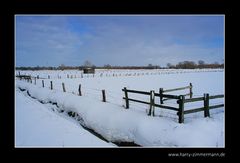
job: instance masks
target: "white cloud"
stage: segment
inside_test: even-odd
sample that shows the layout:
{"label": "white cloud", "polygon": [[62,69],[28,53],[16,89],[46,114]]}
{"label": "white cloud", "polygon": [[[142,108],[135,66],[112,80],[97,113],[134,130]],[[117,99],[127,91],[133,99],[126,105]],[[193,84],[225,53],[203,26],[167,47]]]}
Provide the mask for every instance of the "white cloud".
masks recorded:
{"label": "white cloud", "polygon": [[[29,19],[26,21],[17,21],[17,32],[16,36],[17,44],[17,57],[21,54],[21,50],[25,51],[24,55],[25,55],[32,59],[32,60],[44,65],[44,64],[48,63],[50,64],[57,65],[60,63],[66,63],[67,59],[75,56],[82,43],[80,38],[74,33],[68,30],[66,26],[63,25],[67,23],[65,19],[60,18],[58,21],[50,17],[50,18],[47,17],[43,19],[34,18],[33,20],[29,21]],[[34,55],[35,58],[29,57]]]}

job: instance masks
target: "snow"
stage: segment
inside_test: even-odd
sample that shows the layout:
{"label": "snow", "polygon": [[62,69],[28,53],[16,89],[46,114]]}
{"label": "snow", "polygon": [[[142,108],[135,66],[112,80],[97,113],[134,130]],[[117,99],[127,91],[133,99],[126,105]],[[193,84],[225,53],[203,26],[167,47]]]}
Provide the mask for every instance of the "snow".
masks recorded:
{"label": "snow", "polygon": [[[216,72],[200,72],[163,74],[159,74],[146,76],[134,76],[83,78],[69,79],[52,79],[54,84],[54,91],[48,88],[42,88],[40,79],[37,85],[32,84],[21,81],[16,81],[16,87],[27,89],[30,95],[44,102],[56,102],[61,109],[78,113],[84,121],[84,125],[100,134],[106,139],[110,141],[129,142],[133,142],[145,147],[224,147],[224,108],[210,110],[211,117],[205,119],[202,112],[186,115],[184,124],[178,124],[177,119],[176,112],[166,111],[161,109],[156,109],[158,116],[154,117],[147,116],[145,111],[149,106],[142,104],[130,103],[130,110],[123,107],[124,101],[122,100],[123,94],[121,90],[124,86],[132,89],[143,90],[158,90],[160,85],[165,89],[183,86],[192,82],[195,96],[205,93],[210,93],[210,95],[224,93],[223,73],[218,71]],[[92,93],[96,90],[100,92],[104,85],[107,90],[107,103],[101,102],[101,93]],[[86,89],[82,96],[77,96],[76,91],[79,83],[83,83]],[[69,91],[65,93],[62,92],[61,86],[61,82],[65,82],[66,87]],[[70,93],[75,90],[75,94]],[[132,93],[131,97],[136,97]],[[114,98],[109,98],[109,96],[114,96]],[[167,103],[172,105],[172,102]],[[218,102],[222,100],[215,100]],[[18,108],[18,104],[15,106]]]}
{"label": "snow", "polygon": [[67,120],[53,112],[47,107],[25,95],[18,90],[16,90],[16,134],[15,143],[16,147],[46,147],[44,146],[53,147],[96,147],[100,146],[105,147],[112,147],[113,145],[102,140],[94,136],[80,126]]}

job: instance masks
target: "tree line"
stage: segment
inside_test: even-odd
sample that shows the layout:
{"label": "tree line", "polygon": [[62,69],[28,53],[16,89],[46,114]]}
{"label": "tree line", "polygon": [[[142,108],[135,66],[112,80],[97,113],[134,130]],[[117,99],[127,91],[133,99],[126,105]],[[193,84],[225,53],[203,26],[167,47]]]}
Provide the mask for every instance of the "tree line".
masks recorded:
{"label": "tree line", "polygon": [[210,63],[211,64],[203,62],[205,61],[199,60],[197,64],[193,61],[185,61],[177,63],[176,65],[169,63],[164,67],[162,67],[158,65],[149,64],[146,66],[113,66],[109,64],[105,64],[104,66],[96,66],[89,61],[85,61],[83,65],[79,66],[67,66],[63,64],[60,64],[62,65],[56,67],[50,66],[44,66],[26,67],[16,67],[16,70],[73,70],[77,69],[82,70],[85,68],[107,69],[167,69],[165,68],[172,69],[194,69],[199,68],[197,69],[208,68],[224,68],[224,64],[219,64],[218,62]]}
{"label": "tree line", "polygon": [[206,63],[202,60],[199,60],[197,64],[193,61],[187,61],[179,62],[178,64],[174,65],[170,63],[167,63],[167,68],[174,69],[194,69],[199,68],[197,69],[208,68],[224,68],[224,64],[222,64],[224,63],[220,64],[217,62],[212,63],[208,64],[210,63]]}

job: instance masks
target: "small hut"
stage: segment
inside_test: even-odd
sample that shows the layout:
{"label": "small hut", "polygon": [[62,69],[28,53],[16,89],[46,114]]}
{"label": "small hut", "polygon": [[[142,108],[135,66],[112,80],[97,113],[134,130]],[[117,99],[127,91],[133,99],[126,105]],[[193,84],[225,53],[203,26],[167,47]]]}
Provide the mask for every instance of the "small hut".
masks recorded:
{"label": "small hut", "polygon": [[94,74],[95,72],[95,68],[84,68],[83,71],[84,74]]}

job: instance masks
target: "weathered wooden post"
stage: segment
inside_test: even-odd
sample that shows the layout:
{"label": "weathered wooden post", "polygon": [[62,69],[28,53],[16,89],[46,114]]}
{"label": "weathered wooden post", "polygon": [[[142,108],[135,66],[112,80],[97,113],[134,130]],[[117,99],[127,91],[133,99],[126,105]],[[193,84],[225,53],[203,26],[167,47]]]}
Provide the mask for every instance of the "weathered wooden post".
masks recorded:
{"label": "weathered wooden post", "polygon": [[192,83],[190,83],[190,98],[192,98],[193,93],[192,90],[192,86],[193,88]]}
{"label": "weathered wooden post", "polygon": [[102,90],[103,102],[106,102],[106,99],[105,90]]}
{"label": "weathered wooden post", "polygon": [[79,94],[79,96],[82,96],[81,89],[81,84],[79,84],[79,90],[78,88]]}
{"label": "weathered wooden post", "polygon": [[53,85],[51,80],[50,82],[50,87],[51,91],[53,89]]}
{"label": "weathered wooden post", "polygon": [[42,86],[44,89],[44,80],[42,80]]}
{"label": "weathered wooden post", "polygon": [[37,79],[39,79],[39,75],[37,75]]}
{"label": "weathered wooden post", "polygon": [[48,79],[50,79],[50,75],[48,75]]}
{"label": "weathered wooden post", "polygon": [[34,83],[36,86],[36,77],[34,77]]}
{"label": "weathered wooden post", "polygon": [[66,92],[64,83],[62,83],[63,92]]}
{"label": "weathered wooden post", "polygon": [[210,117],[209,106],[209,94],[204,94],[204,117]]}
{"label": "weathered wooden post", "polygon": [[161,88],[159,89],[160,99],[160,104],[163,104],[163,88]]}
{"label": "weathered wooden post", "polygon": [[148,115],[151,116],[149,115],[155,116],[155,109],[154,104],[155,106],[154,98],[155,100],[155,93],[152,89],[150,92],[150,107]]}
{"label": "weathered wooden post", "polygon": [[179,118],[179,123],[184,123],[184,103],[185,97],[182,95],[180,95],[179,104],[179,110],[178,114]]}
{"label": "weathered wooden post", "polygon": [[125,95],[126,105],[126,109],[130,108],[129,107],[129,102],[128,97],[127,88],[125,86],[124,89],[123,88]]}

